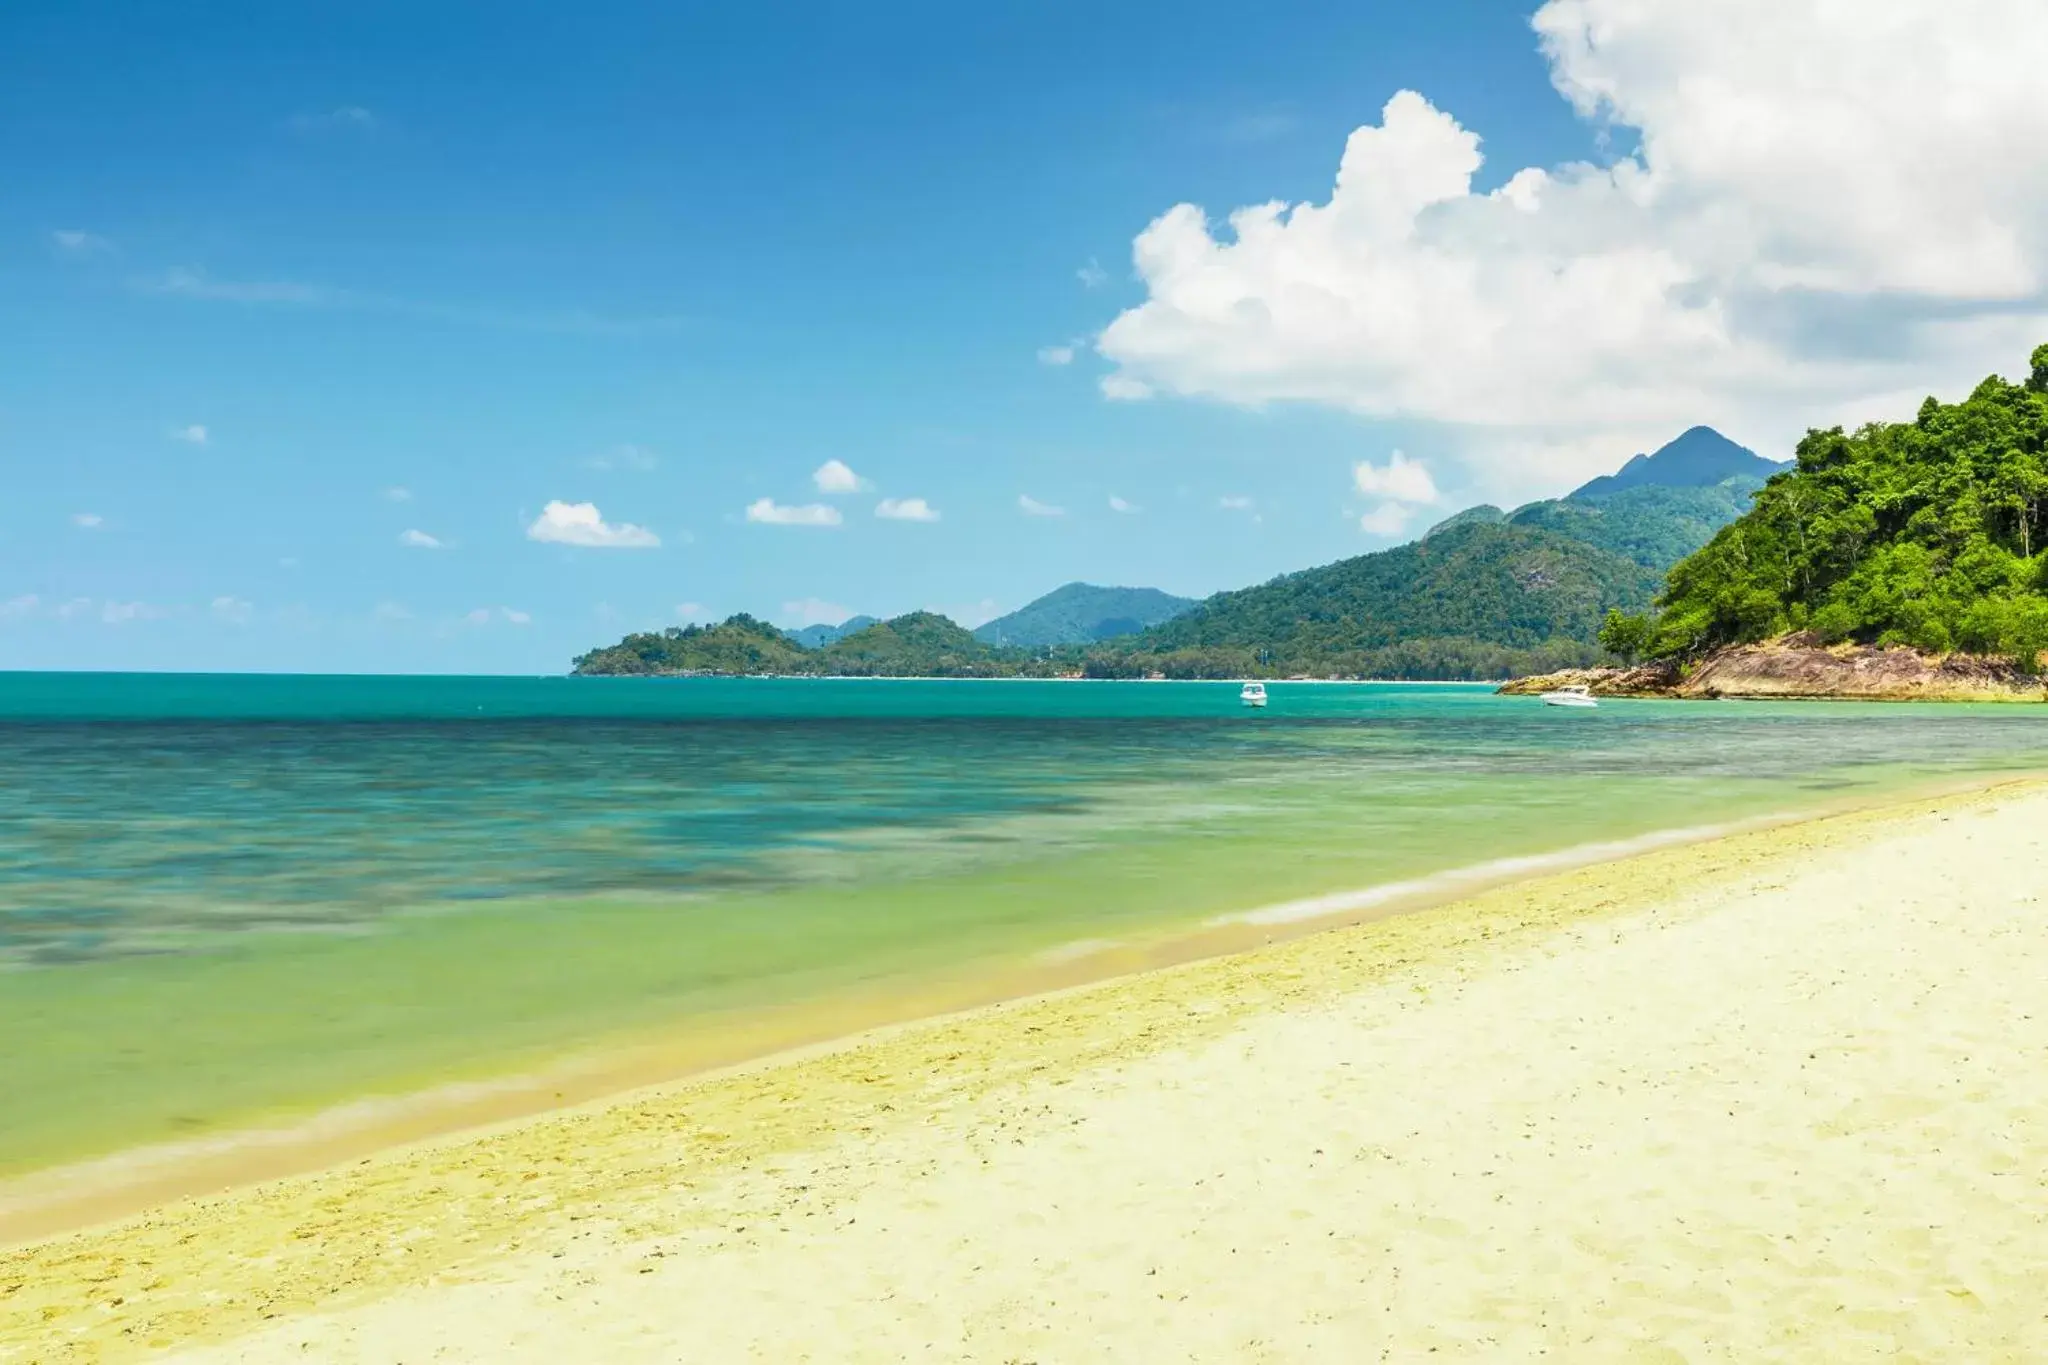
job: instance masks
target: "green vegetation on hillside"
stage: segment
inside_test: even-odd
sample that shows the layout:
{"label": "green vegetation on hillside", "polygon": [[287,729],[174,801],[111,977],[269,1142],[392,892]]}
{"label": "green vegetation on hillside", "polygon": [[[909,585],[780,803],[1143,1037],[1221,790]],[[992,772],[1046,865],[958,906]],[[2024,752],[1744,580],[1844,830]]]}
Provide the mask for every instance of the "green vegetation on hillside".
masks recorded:
{"label": "green vegetation on hillside", "polygon": [[580,674],[631,675],[681,673],[758,674],[803,672],[810,653],[770,624],[740,613],[717,625],[670,628],[663,631],[629,634],[619,644],[590,651],[574,659],[574,671]]}
{"label": "green vegetation on hillside", "polygon": [[1821,638],[2009,656],[2032,670],[2048,642],[2048,383],[2048,344],[2034,350],[2030,378],[2018,386],[1992,375],[1959,404],[1926,399],[1914,421],[1810,431],[1798,446],[1796,466],[1758,491],[1752,509],[1671,570],[1654,619],[1614,629],[1614,640],[1630,632],[1647,654],[1684,658],[1720,646],[1806,630]]}
{"label": "green vegetation on hillside", "polygon": [[976,638],[988,644],[1038,648],[1057,645],[1083,645],[1133,633],[1177,616],[1196,606],[1195,600],[1177,597],[1153,588],[1102,587],[1079,582],[1065,585],[1011,613],[982,625],[973,632]]}
{"label": "green vegetation on hillside", "polygon": [[1660,573],[1705,545],[1720,528],[1743,514],[1763,480],[1740,474],[1714,486],[1686,487],[1639,485],[1597,498],[1574,497],[1526,504],[1507,516],[1509,524],[1553,531],[1623,556]]}
{"label": "green vegetation on hillside", "polygon": [[1656,574],[1622,557],[1548,530],[1472,521],[1434,532],[1425,540],[1283,577],[1258,587],[1215,595],[1190,613],[1121,643],[1122,669],[1207,672],[1210,660],[1221,677],[1238,673],[1388,676],[1387,664],[1405,664],[1392,676],[1499,676],[1489,670],[1540,661],[1560,667],[1598,657],[1597,633],[1607,609],[1646,607],[1656,589]]}

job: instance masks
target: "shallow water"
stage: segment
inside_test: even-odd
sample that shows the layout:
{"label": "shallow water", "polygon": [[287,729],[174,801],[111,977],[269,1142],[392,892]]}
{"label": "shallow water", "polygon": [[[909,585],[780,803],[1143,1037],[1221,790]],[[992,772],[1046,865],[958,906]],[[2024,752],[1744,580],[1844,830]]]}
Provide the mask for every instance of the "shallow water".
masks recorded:
{"label": "shallow water", "polygon": [[2036,707],[1621,702],[1578,713],[1461,686],[1276,684],[1265,711],[1247,711],[1227,684],[13,675],[0,682],[0,1091],[37,1100],[0,1114],[0,1171],[510,1066],[612,1035],[1096,939],[1160,932],[1267,905],[1585,843],[1806,807],[1968,774],[2048,770],[2048,710]]}

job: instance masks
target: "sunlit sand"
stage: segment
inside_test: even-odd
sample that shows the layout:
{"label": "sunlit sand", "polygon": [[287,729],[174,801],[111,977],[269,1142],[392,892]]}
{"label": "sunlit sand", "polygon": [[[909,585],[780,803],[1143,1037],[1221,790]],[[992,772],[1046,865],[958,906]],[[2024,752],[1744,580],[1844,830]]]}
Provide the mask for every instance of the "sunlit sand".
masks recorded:
{"label": "sunlit sand", "polygon": [[2048,790],[2012,787],[1733,837],[1498,889],[1453,906],[876,1036],[853,1046],[161,1210],[148,1217],[0,1255],[0,1359],[112,1361],[170,1347],[179,1361],[964,1360],[2048,1360]]}

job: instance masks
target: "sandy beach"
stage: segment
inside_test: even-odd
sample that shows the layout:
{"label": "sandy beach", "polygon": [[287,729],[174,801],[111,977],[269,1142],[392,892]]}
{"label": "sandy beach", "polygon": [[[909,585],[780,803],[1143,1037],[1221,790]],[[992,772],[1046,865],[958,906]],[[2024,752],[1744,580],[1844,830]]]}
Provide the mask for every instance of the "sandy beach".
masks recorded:
{"label": "sandy beach", "polygon": [[871,1036],[841,1047],[203,1199],[0,1253],[0,1359],[51,1362],[168,1358],[184,1362],[1133,1360],[2025,1361],[2048,1353],[2048,788],[2019,784],[1720,839],[1516,884],[1432,910]]}

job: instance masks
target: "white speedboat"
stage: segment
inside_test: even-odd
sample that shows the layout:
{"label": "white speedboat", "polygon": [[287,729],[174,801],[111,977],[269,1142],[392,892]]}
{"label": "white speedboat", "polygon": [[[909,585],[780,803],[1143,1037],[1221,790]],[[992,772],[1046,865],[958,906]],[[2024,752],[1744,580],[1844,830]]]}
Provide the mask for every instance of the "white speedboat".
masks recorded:
{"label": "white speedboat", "polygon": [[1540,700],[1546,705],[1581,709],[1596,708],[1598,704],[1591,694],[1587,686],[1575,685],[1563,687],[1541,694]]}
{"label": "white speedboat", "polygon": [[1240,692],[1240,700],[1242,704],[1252,707],[1263,707],[1267,705],[1267,692],[1262,682],[1252,681],[1244,684]]}

